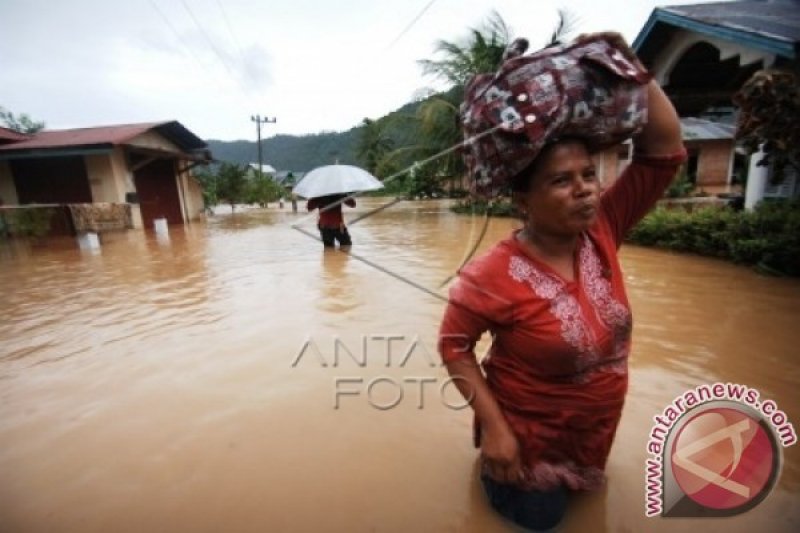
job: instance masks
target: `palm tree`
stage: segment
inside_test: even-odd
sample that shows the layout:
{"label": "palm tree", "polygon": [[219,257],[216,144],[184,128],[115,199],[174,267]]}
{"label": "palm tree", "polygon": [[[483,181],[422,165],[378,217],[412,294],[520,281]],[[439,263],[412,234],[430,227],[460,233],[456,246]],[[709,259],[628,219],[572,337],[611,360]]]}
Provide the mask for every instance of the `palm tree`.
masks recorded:
{"label": "palm tree", "polygon": [[[460,144],[462,135],[459,125],[458,107],[463,98],[465,86],[474,75],[496,71],[501,64],[504,52],[513,39],[512,31],[496,11],[492,11],[482,27],[470,29],[468,38],[460,44],[443,40],[436,42],[435,51],[444,57],[437,60],[425,59],[419,61],[424,73],[449,82],[451,87],[448,91],[429,96],[419,107],[416,118],[419,124],[420,143],[412,147],[403,147],[404,151],[415,150],[414,154],[418,159],[426,158]],[[462,159],[457,153],[449,152],[445,156],[424,166],[431,180],[441,176],[459,176],[464,170]],[[557,24],[546,46],[550,46],[562,43],[576,26],[577,19],[566,10],[559,10]]]}
{"label": "palm tree", "polygon": [[432,96],[425,100],[417,110],[417,118],[421,141],[414,156],[424,159],[434,158],[429,162],[418,168],[414,182],[416,186],[415,197],[442,191],[442,180],[462,175],[464,171],[463,160],[460,153],[449,149],[460,143],[462,136],[458,121],[459,104],[463,99],[463,86],[455,86],[448,91]]}
{"label": "palm tree", "polygon": [[444,58],[440,60],[423,59],[417,62],[422,66],[424,74],[431,75],[445,80],[453,85],[464,86],[471,77],[476,74],[495,71],[501,62],[503,54],[511,39],[511,31],[502,18],[496,11],[492,11],[489,17],[482,28],[473,28],[469,30],[469,36],[463,44],[443,40],[439,40],[435,46],[435,52],[442,54]]}
{"label": "palm tree", "polygon": [[378,175],[384,159],[386,155],[394,147],[394,142],[386,134],[383,120],[375,121],[364,117],[362,122],[356,148],[356,155],[359,161],[364,167],[368,171],[373,174]]}
{"label": "palm tree", "polygon": [[461,142],[461,134],[458,123],[458,107],[463,97],[464,87],[471,77],[479,73],[495,71],[501,63],[503,54],[511,39],[511,31],[497,11],[493,11],[482,27],[470,29],[467,38],[461,43],[442,40],[436,42],[435,49],[442,59],[425,59],[418,61],[425,74],[446,81],[451,87],[446,92],[428,94],[421,102],[414,118],[417,143],[404,146],[388,155],[393,160],[417,161],[428,159],[442,152],[447,152],[442,156],[422,165],[415,165],[410,182],[411,196],[426,196],[441,191],[440,181],[445,177],[451,177],[463,173],[463,163],[459,154],[448,150]]}
{"label": "palm tree", "polygon": [[558,15],[559,19],[556,27],[551,35],[549,42],[544,46],[548,47],[563,44],[569,36],[576,28],[580,20],[571,11],[564,9],[558,9]]}

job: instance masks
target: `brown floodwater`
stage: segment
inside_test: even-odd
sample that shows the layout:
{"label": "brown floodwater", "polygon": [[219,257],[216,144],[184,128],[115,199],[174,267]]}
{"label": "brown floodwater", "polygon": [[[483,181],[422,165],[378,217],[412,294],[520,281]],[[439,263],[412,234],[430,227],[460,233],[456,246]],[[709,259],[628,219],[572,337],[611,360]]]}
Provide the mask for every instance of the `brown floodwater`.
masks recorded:
{"label": "brown floodwater", "polygon": [[[354,255],[322,249],[320,244],[289,226],[301,218],[286,207],[218,215],[203,223],[171,228],[168,238],[138,231],[103,236],[100,252],[82,251],[69,239],[40,245],[0,242],[0,532],[284,531],[512,531],[487,506],[477,481],[470,435],[471,418],[436,362],[436,333],[444,305],[442,283],[454,272],[480,231],[480,219],[451,214],[443,202],[404,202],[353,225]],[[736,382],[756,388],[800,425],[800,281],[765,277],[725,262],[629,246],[622,254],[635,321],[629,395],[607,469],[609,482],[601,492],[574,498],[562,531],[800,531],[800,446],[785,448],[783,472],[774,491],[756,509],[729,519],[645,518],[645,447],[654,418],[680,393],[703,383]],[[492,220],[482,248],[506,236],[515,224],[508,220]],[[379,204],[370,198],[357,211]]]}

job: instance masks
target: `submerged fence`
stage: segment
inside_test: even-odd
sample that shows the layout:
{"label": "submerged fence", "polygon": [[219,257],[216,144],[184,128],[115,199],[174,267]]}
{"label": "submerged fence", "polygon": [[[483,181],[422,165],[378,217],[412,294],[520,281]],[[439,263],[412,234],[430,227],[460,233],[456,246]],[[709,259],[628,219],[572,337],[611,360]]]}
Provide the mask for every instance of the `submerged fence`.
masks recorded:
{"label": "submerged fence", "polygon": [[80,233],[112,231],[129,229],[133,227],[130,203],[83,203],[81,204],[31,204],[15,206],[0,206],[0,237],[18,236],[23,237],[41,237],[53,235],[76,235]]}

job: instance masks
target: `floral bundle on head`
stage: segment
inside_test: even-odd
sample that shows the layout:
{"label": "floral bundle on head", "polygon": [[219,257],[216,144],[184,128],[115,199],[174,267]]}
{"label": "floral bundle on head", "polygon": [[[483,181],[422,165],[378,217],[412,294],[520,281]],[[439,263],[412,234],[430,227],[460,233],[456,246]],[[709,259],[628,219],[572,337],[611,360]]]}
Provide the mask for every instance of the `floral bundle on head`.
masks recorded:
{"label": "floral bundle on head", "polygon": [[602,37],[579,39],[570,44],[547,48],[526,56],[527,41],[519,39],[510,44],[499,71],[473,77],[467,85],[459,115],[464,135],[464,157],[471,179],[472,192],[477,196],[491,198],[506,191],[511,179],[531,163],[545,144],[559,137],[583,138],[590,150],[599,150],[622,142],[641,129],[647,119],[646,83],[651,79],[651,75],[618,44]]}

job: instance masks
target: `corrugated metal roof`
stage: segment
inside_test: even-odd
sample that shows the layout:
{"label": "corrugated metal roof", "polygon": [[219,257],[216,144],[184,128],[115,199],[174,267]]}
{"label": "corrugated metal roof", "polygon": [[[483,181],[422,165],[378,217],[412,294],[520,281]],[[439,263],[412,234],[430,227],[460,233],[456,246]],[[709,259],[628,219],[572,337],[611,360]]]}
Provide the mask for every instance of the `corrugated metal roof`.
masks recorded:
{"label": "corrugated metal roof", "polygon": [[62,130],[51,130],[41,131],[21,141],[8,144],[0,147],[0,151],[6,152],[51,149],[73,147],[94,147],[106,145],[118,145],[123,144],[144,133],[154,130],[177,145],[182,150],[190,151],[207,148],[206,143],[194,135],[177,121],[165,122],[105,126]]}
{"label": "corrugated metal roof", "polygon": [[665,33],[675,28],[680,28],[703,35],[717,38],[753,49],[760,50],[790,59],[796,58],[800,41],[800,0],[767,1],[747,0],[660,7],[654,10],[634,41],[632,47],[647,62],[647,58],[658,52],[666,43]]}
{"label": "corrugated metal roof", "polygon": [[140,124],[109,126],[61,130],[48,130],[39,132],[27,140],[19,142],[0,148],[4,150],[20,150],[82,146],[90,146],[106,144],[121,144],[159,125],[159,123]]}
{"label": "corrugated metal roof", "polygon": [[[273,176],[276,172],[276,169],[272,166],[268,164],[262,164],[261,167],[261,172],[264,174],[273,174]],[[250,163],[249,166],[254,170],[258,170],[259,164],[257,163]]]}
{"label": "corrugated metal roof", "polygon": [[4,127],[0,127],[0,141],[21,141],[29,138],[29,136]]}
{"label": "corrugated metal roof", "polygon": [[735,127],[734,125],[715,122],[705,119],[693,117],[680,118],[683,138],[684,141],[713,140],[733,139],[735,132]]}
{"label": "corrugated metal roof", "polygon": [[675,6],[668,6],[661,8],[666,11],[709,24],[758,34],[775,39],[796,43],[800,40],[800,3],[791,1],[775,2],[755,1],[748,1],[720,2]]}

